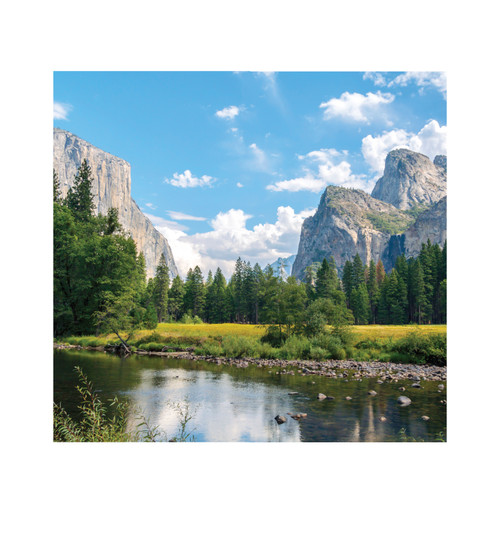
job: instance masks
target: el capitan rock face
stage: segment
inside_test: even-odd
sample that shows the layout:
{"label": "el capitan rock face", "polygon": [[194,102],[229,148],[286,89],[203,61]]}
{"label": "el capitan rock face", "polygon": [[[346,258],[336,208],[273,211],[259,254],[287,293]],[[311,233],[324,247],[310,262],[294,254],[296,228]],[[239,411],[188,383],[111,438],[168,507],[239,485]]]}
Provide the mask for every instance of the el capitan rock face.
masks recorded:
{"label": "el capitan rock face", "polygon": [[434,164],[427,156],[405,149],[397,149],[388,153],[385,163],[384,174],[377,182],[371,194],[372,197],[391,204],[399,209],[408,210],[417,205],[430,205],[438,201],[446,195],[446,156],[437,156]]}
{"label": "el capitan rock face", "polygon": [[94,201],[97,208],[97,213],[106,214],[111,206],[118,209],[119,219],[125,230],[129,232],[136,243],[138,251],[144,253],[148,277],[153,277],[162,253],[164,254],[172,277],[178,274],[172,252],[166,238],[157,231],[149,220],[141,211],[131,196],[131,168],[129,163],[100,149],[64,130],[54,127],[54,140],[53,167],[57,174],[59,179],[62,196],[66,195],[83,160],[87,159],[92,171]]}
{"label": "el capitan rock face", "polygon": [[[384,175],[377,183],[379,196],[382,200],[359,190],[328,186],[323,194],[317,211],[314,216],[305,219],[302,228],[298,252],[292,270],[293,275],[302,280],[307,266],[333,256],[340,271],[347,260],[352,261],[357,253],[366,265],[373,259],[375,263],[380,259],[388,273],[393,267],[397,256],[405,253],[407,257],[417,256],[423,242],[437,243],[443,247],[446,238],[446,156],[437,156],[434,163],[424,156],[402,148],[388,153]],[[401,204],[405,209],[397,208]]]}

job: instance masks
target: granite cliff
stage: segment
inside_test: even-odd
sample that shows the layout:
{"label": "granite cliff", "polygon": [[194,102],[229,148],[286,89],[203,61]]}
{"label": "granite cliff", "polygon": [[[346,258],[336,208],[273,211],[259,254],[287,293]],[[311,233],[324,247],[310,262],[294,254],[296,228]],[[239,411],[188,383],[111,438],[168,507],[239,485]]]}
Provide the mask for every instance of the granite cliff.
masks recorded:
{"label": "granite cliff", "polygon": [[371,195],[359,190],[328,186],[321,197],[318,209],[314,216],[305,219],[302,228],[298,251],[291,273],[302,280],[305,268],[314,262],[333,256],[338,268],[342,270],[344,263],[359,254],[364,263],[382,260],[386,271],[391,271],[397,256],[404,252],[408,258],[418,255],[422,243],[429,240],[442,246],[446,239],[446,156],[437,156],[433,164],[426,156],[404,149],[399,149],[388,153],[384,174],[378,181]]}
{"label": "granite cliff", "polygon": [[371,194],[372,197],[391,204],[402,210],[408,210],[415,206],[433,204],[446,195],[446,156],[436,156],[434,164],[427,156],[405,149],[397,149],[388,153],[385,163],[384,174],[377,182]]}
{"label": "granite cliff", "polygon": [[106,214],[109,208],[114,207],[118,209],[119,219],[124,228],[132,237],[136,243],[138,251],[142,252],[145,257],[147,273],[148,277],[153,277],[162,253],[164,254],[172,277],[178,274],[172,252],[166,238],[155,229],[153,225],[141,211],[131,196],[131,168],[129,163],[100,149],[64,130],[54,127],[54,140],[53,167],[59,178],[62,196],[66,196],[69,188],[73,183],[78,167],[86,158],[92,170],[94,179],[93,190],[97,213]]}

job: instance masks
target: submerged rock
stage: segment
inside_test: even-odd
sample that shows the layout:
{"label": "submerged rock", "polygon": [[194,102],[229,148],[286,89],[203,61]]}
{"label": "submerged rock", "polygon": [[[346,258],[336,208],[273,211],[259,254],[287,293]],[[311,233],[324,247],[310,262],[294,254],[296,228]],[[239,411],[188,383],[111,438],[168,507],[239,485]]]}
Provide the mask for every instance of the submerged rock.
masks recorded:
{"label": "submerged rock", "polygon": [[319,400],[322,400],[326,399],[326,395],[325,395],[321,393],[320,392],[317,396],[318,401]]}
{"label": "submerged rock", "polygon": [[280,425],[286,422],[287,420],[284,416],[278,415],[275,418],[275,419],[279,426]]}
{"label": "submerged rock", "polygon": [[399,396],[397,400],[398,404],[403,405],[403,406],[411,404],[411,399],[405,396]]}
{"label": "submerged rock", "polygon": [[377,392],[373,390],[369,390],[371,391],[368,391],[368,395],[373,396],[377,395]]}

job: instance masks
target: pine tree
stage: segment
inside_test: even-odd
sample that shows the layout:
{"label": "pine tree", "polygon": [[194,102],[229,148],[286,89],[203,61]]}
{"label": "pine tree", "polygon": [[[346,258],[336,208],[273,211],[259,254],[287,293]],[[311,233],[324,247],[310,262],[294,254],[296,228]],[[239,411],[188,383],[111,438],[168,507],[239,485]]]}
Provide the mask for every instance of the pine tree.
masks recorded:
{"label": "pine tree", "polygon": [[344,264],[342,280],[342,284],[343,290],[346,296],[347,301],[347,305],[350,306],[352,289],[354,289],[354,278],[353,265],[348,259]]}
{"label": "pine tree", "polygon": [[87,160],[85,158],[75,175],[74,184],[69,190],[64,203],[69,207],[77,221],[89,221],[92,216],[95,209],[94,200],[94,196],[92,193],[92,172]]}
{"label": "pine tree", "polygon": [[60,189],[60,182],[57,174],[54,169],[53,172],[53,202],[60,205],[62,204],[62,197]]}
{"label": "pine tree", "polygon": [[365,282],[364,272],[365,272],[364,266],[358,252],[353,259],[352,268],[352,275],[353,289],[358,288],[361,284]]}
{"label": "pine tree", "polygon": [[157,314],[158,322],[166,322],[168,315],[168,294],[170,282],[169,275],[169,271],[164,254],[162,253],[156,272],[154,280],[153,301]]}
{"label": "pine tree", "polygon": [[178,274],[173,280],[168,296],[168,310],[169,314],[174,321],[178,321],[184,313],[184,284],[182,280]]}
{"label": "pine tree", "polygon": [[351,300],[352,300],[351,307],[355,320],[355,324],[359,325],[368,323],[370,316],[370,304],[368,290],[366,284],[363,282],[357,287],[352,291]]}
{"label": "pine tree", "polygon": [[376,265],[376,276],[377,284],[380,288],[386,276],[385,270],[382,261],[379,259]]}

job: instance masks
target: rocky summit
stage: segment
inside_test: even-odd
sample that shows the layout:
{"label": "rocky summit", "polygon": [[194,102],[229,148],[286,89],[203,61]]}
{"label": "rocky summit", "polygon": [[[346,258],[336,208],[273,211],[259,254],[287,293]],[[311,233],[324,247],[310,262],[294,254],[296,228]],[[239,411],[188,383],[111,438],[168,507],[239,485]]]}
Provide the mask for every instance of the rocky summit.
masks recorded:
{"label": "rocky summit", "polygon": [[446,156],[436,156],[434,164],[427,156],[405,149],[397,149],[388,153],[385,163],[384,174],[377,182],[372,192],[372,197],[391,204],[399,209],[408,210],[419,205],[430,205],[438,201],[446,195]]}
{"label": "rocky summit", "polygon": [[172,277],[178,274],[172,252],[166,238],[156,230],[151,222],[141,211],[131,196],[131,168],[129,163],[100,149],[81,139],[69,132],[58,128],[54,128],[53,167],[58,176],[63,198],[74,183],[74,178],[81,163],[86,158],[90,166],[94,180],[93,187],[94,200],[97,209],[97,213],[106,214],[111,207],[118,208],[119,219],[125,230],[130,233],[136,244],[138,251],[144,254],[148,277],[153,277],[162,253],[164,254]]}
{"label": "rocky summit", "polygon": [[446,156],[437,156],[434,164],[426,156],[404,149],[398,149],[388,153],[384,174],[378,181],[371,195],[359,190],[328,186],[322,195],[317,212],[311,217],[304,219],[297,256],[293,265],[292,275],[303,280],[305,269],[311,264],[333,256],[340,271],[347,260],[352,261],[357,253],[366,265],[372,260],[376,263],[381,259],[387,272],[392,269],[398,255],[405,253],[407,257],[416,257],[420,251],[421,244],[429,240],[443,246],[446,239]]}

